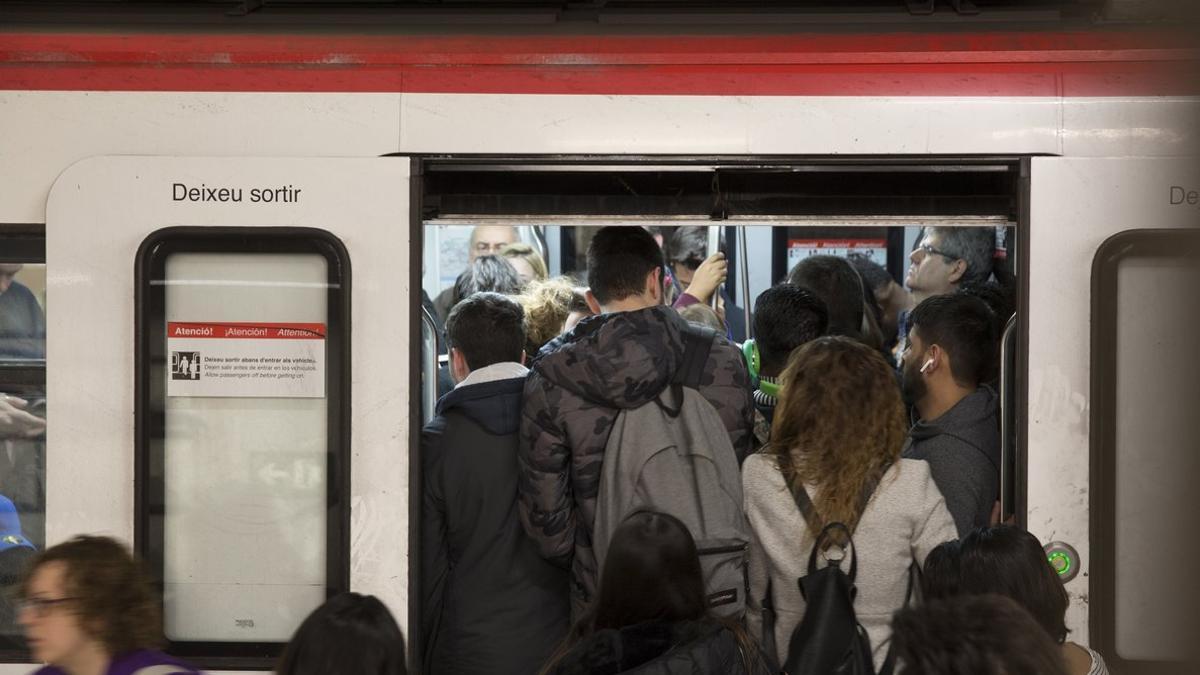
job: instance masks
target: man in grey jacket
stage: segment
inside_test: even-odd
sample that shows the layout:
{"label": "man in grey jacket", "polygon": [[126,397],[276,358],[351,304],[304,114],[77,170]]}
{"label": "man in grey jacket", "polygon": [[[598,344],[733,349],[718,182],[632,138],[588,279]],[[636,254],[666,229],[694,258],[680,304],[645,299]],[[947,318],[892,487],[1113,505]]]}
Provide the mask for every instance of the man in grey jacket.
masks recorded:
{"label": "man in grey jacket", "polygon": [[935,481],[943,495],[960,536],[974,528],[987,525],[999,490],[1000,445],[997,396],[993,390],[980,384],[989,381],[997,347],[995,319],[990,309],[978,298],[964,294],[935,295],[923,301],[911,312],[908,346],[902,355],[902,386],[906,401],[913,406],[918,420],[913,426],[903,457],[928,461]]}

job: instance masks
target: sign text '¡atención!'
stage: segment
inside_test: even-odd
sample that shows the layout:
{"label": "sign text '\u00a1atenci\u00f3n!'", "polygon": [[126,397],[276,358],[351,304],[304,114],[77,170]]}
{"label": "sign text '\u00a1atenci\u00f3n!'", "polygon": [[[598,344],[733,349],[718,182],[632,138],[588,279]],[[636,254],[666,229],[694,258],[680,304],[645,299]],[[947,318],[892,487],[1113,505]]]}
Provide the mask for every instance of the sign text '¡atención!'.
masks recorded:
{"label": "sign text '\u00a1atenci\u00f3n!'", "polygon": [[247,191],[241,187],[210,187],[203,183],[198,187],[190,187],[183,183],[172,183],[172,202],[243,202],[248,191],[250,203],[297,203],[302,189],[290,185],[271,188],[251,188]]}

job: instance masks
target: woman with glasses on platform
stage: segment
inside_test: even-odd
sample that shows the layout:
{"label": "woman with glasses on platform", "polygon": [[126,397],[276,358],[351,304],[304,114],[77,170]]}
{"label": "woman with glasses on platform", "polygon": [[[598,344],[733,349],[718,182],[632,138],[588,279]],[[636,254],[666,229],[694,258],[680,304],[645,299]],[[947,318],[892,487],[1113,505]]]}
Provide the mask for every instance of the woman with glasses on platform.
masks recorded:
{"label": "woman with glasses on platform", "polygon": [[158,600],[141,565],[124,545],[108,537],[80,536],[48,549],[36,557],[21,588],[18,617],[33,657],[47,666],[36,671],[34,675],[143,675],[198,674],[198,670],[156,650],[162,642],[161,615]]}

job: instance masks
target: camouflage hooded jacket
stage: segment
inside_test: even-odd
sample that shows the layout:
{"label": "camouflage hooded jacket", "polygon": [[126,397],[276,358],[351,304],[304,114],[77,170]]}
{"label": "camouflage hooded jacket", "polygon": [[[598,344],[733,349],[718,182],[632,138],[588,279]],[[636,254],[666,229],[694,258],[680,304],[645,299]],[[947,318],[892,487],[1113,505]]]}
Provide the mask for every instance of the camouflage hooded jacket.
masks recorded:
{"label": "camouflage hooded jacket", "polygon": [[[570,565],[573,616],[577,619],[595,593],[598,574],[591,540],[604,450],[618,410],[635,408],[656,398],[669,384],[682,360],[684,320],[670,307],[658,306],[641,310],[608,314],[584,320],[570,333],[548,344],[539,355],[525,384],[520,450],[519,509],[525,531],[535,540],[542,556],[563,566]],[[717,411],[740,461],[751,449],[753,407],[747,370],[740,350],[722,336],[716,337],[699,390]]]}

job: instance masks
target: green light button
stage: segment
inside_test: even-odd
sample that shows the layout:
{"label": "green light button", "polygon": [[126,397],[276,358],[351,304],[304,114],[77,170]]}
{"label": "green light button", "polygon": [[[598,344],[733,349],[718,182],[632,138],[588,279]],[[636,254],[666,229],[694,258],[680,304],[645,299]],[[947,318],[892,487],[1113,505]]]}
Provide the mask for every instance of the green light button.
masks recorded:
{"label": "green light button", "polygon": [[1053,542],[1045,546],[1045,552],[1048,562],[1056,572],[1063,583],[1067,583],[1076,577],[1079,571],[1079,559],[1078,554],[1072,546],[1063,542]]}

